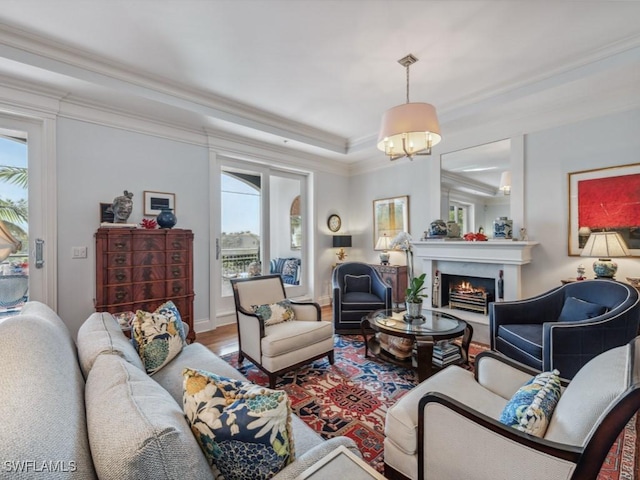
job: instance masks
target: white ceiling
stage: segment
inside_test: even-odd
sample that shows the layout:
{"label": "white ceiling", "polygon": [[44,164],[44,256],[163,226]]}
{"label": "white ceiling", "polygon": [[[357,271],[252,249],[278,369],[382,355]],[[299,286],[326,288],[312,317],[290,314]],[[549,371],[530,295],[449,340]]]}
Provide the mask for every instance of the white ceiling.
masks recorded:
{"label": "white ceiling", "polygon": [[380,118],[385,110],[405,101],[405,70],[396,61],[410,52],[420,59],[411,69],[411,100],[433,103],[439,112],[444,146],[450,134],[493,119],[515,118],[580,106],[585,113],[640,104],[640,1],[531,1],[305,0],[2,0],[0,15],[0,76],[52,89],[70,101],[88,100],[126,111],[132,109],[149,116],[169,119],[177,124],[230,132],[352,164],[376,154],[375,145]]}

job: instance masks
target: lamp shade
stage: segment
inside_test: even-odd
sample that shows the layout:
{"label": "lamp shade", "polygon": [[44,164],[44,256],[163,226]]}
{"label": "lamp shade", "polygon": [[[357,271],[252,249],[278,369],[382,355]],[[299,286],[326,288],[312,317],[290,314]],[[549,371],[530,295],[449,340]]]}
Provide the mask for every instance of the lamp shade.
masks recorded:
{"label": "lamp shade", "polygon": [[333,247],[338,248],[351,247],[352,245],[352,236],[350,235],[334,235],[333,238]]}
{"label": "lamp shade", "polygon": [[629,256],[630,254],[624,241],[618,232],[593,232],[589,237],[586,244],[581,253],[581,256],[589,257],[608,258]]}
{"label": "lamp shade", "polygon": [[503,171],[500,178],[499,190],[501,190],[505,195],[509,195],[511,191],[511,172],[509,171]]}
{"label": "lamp shade", "polygon": [[375,247],[375,250],[388,250],[390,249],[391,241],[390,236],[389,238],[386,234],[379,237]]}
{"label": "lamp shade", "polygon": [[617,264],[610,259],[613,257],[620,257],[629,256],[630,254],[624,241],[618,232],[593,232],[589,237],[581,253],[581,256],[599,258],[594,262],[593,267],[596,278],[613,278],[618,268]]}
{"label": "lamp shade", "polygon": [[401,152],[403,144],[403,136],[406,140],[407,148],[413,152],[417,152],[428,149],[441,141],[440,128],[435,107],[427,103],[406,103],[387,110],[383,116],[377,144],[378,149],[387,152],[391,151]]}
{"label": "lamp shade", "polygon": [[5,224],[0,220],[0,261],[5,260],[10,255],[16,253],[20,250],[22,246],[20,241],[16,240],[11,234]]}

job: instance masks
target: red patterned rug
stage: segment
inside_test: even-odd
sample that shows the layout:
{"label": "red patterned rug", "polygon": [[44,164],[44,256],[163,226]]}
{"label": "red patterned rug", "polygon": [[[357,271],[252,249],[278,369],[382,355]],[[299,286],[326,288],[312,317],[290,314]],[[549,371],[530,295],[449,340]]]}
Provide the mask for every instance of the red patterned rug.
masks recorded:
{"label": "red patterned rug", "polygon": [[[383,472],[383,456],[384,422],[387,409],[418,383],[417,376],[414,371],[364,357],[364,345],[360,336],[336,335],[335,352],[335,364],[330,366],[326,357],[279,378],[277,387],[286,391],[290,398],[294,412],[325,439],[343,435],[352,438],[357,444],[366,461],[379,471]],[[633,480],[636,461],[636,423],[634,418],[614,444],[598,476],[598,480]],[[246,359],[242,366],[238,366],[236,353],[222,357],[254,383],[268,386],[268,377]],[[470,358],[487,347],[472,343]]]}

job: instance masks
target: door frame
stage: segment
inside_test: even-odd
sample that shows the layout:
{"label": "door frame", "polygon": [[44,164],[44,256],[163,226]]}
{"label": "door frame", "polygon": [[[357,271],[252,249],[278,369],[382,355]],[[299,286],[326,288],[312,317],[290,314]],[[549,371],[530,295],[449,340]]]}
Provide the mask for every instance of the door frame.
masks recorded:
{"label": "door frame", "polygon": [[[27,136],[27,162],[29,179],[28,190],[29,225],[29,299],[39,301],[46,304],[56,312],[58,307],[57,289],[57,185],[55,139],[56,123],[55,116],[31,112],[16,112],[15,108],[5,109],[0,112],[0,128],[4,130],[25,132]],[[35,269],[35,239],[43,239],[43,268]]]}

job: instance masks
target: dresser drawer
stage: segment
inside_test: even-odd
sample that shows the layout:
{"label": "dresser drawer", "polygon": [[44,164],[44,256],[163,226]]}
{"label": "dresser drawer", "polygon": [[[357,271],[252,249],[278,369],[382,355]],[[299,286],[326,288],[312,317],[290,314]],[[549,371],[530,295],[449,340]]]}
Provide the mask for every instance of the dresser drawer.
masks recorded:
{"label": "dresser drawer", "polygon": [[115,286],[107,286],[107,304],[118,304],[125,303],[133,301],[133,298],[130,285],[119,285]]}
{"label": "dresser drawer", "polygon": [[167,297],[186,295],[187,293],[187,283],[183,280],[175,280],[166,282],[167,286]]}
{"label": "dresser drawer", "polygon": [[107,275],[108,280],[108,284],[114,284],[131,283],[132,273],[130,268],[109,268]]}
{"label": "dresser drawer", "polygon": [[184,265],[174,264],[176,265],[166,265],[166,279],[178,279],[186,277],[186,266]]}
{"label": "dresser drawer", "polygon": [[107,267],[127,267],[131,265],[131,253],[125,252],[120,253],[107,253]]}
{"label": "dresser drawer", "polygon": [[133,250],[140,251],[165,251],[164,242],[164,238],[159,235],[135,235],[133,241]]}
{"label": "dresser drawer", "polygon": [[185,264],[187,260],[187,251],[181,251],[175,250],[177,251],[170,251],[166,253],[166,265],[179,264]]}
{"label": "dresser drawer", "polygon": [[161,251],[134,251],[133,256],[133,266],[148,265],[164,265],[165,261],[165,253]]}
{"label": "dresser drawer", "polygon": [[137,283],[133,284],[133,290],[134,300],[143,299],[150,299],[165,298],[165,281],[157,281],[155,282],[149,282]]}
{"label": "dresser drawer", "polygon": [[113,252],[123,251],[127,251],[131,250],[131,237],[127,235],[123,235],[119,236],[110,235],[108,239],[108,251]]}
{"label": "dresser drawer", "polygon": [[164,280],[165,267],[162,265],[141,265],[134,269],[133,274],[133,282],[146,282],[151,281]]}
{"label": "dresser drawer", "polygon": [[183,250],[187,249],[189,240],[187,235],[181,234],[177,234],[175,235],[170,235],[167,237],[167,241],[166,250]]}

